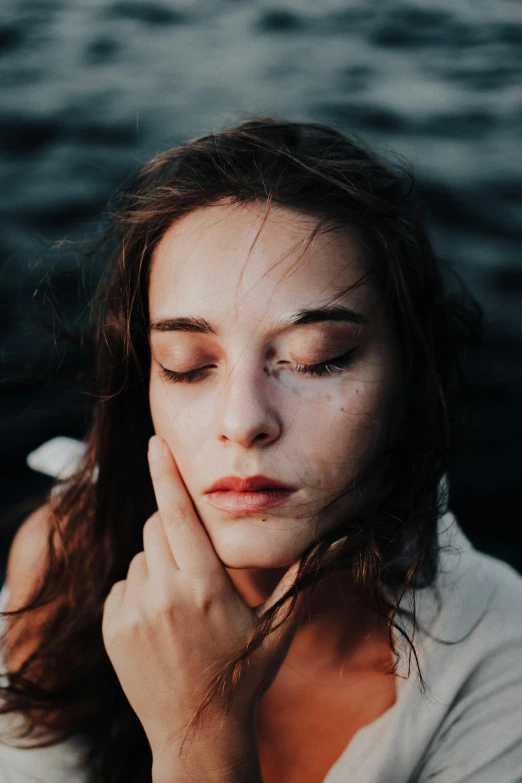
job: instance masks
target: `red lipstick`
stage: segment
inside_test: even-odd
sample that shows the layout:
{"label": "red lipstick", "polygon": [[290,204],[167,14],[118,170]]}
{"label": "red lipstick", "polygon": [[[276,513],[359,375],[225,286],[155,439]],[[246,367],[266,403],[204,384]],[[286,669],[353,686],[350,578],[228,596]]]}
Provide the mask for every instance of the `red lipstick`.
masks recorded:
{"label": "red lipstick", "polygon": [[238,492],[253,492],[262,490],[277,489],[289,491],[293,491],[294,488],[279,481],[262,475],[257,475],[249,477],[243,478],[235,476],[229,476],[219,479],[204,492],[209,493],[216,491],[232,490]]}
{"label": "red lipstick", "polygon": [[206,490],[205,494],[208,499],[209,504],[218,509],[233,515],[243,515],[249,513],[261,512],[283,503],[296,489],[275,479],[260,475],[250,477],[242,478],[235,476],[229,476],[218,480]]}

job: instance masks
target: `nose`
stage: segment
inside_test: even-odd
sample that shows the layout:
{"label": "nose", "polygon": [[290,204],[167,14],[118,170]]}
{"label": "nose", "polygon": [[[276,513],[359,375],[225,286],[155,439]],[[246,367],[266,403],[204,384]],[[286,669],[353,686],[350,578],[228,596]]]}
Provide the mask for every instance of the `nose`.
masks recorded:
{"label": "nose", "polygon": [[219,422],[218,436],[220,441],[234,443],[246,448],[256,445],[267,446],[279,438],[281,433],[281,421],[275,406],[274,390],[270,383],[270,376],[260,366],[242,366],[238,363],[229,377],[221,402],[222,407]]}

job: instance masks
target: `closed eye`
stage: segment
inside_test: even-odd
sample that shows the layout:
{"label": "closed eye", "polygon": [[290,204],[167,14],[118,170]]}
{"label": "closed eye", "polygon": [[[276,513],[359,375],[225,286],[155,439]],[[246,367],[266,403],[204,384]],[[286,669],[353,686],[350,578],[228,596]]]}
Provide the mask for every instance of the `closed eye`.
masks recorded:
{"label": "closed eye", "polygon": [[292,369],[299,373],[304,374],[319,376],[340,372],[350,361],[356,349],[353,348],[341,355],[332,359],[319,363],[310,365],[295,363],[291,363],[290,365]]}
{"label": "closed eye", "polygon": [[[301,374],[319,377],[340,372],[348,365],[357,348],[353,348],[339,356],[316,364],[287,363],[291,370]],[[159,365],[161,373],[167,380],[174,383],[179,382],[193,382],[206,376],[211,368],[210,366],[199,368],[185,372],[178,372],[171,370]]]}

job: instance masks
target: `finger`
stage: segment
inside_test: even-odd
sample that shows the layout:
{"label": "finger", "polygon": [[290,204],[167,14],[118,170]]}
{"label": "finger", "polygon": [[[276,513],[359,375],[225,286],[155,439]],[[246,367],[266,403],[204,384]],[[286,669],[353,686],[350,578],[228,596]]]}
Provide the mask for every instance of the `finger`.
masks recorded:
{"label": "finger", "polygon": [[179,568],[173,554],[158,510],[152,516],[147,519],[143,529],[143,545],[148,571],[153,577],[163,581],[173,570],[177,571]]}
{"label": "finger", "polygon": [[221,571],[224,579],[225,573],[209,538],[195,510],[170,450],[164,440],[156,435],[149,440],[149,466],[159,513],[174,559],[180,570],[188,569],[202,574],[210,572],[214,575]]}
{"label": "finger", "polygon": [[346,535],[334,542],[329,548],[327,552],[326,563],[334,560],[343,548],[348,539],[348,535]]}
{"label": "finger", "polygon": [[[259,607],[256,610],[258,614],[262,614],[271,607],[286,594],[295,583],[301,562],[301,560],[299,560],[291,565],[285,573],[268,599]],[[299,606],[302,602],[304,597],[302,591],[298,596],[295,609],[298,610]]]}
{"label": "finger", "polygon": [[102,633],[104,638],[112,627],[113,617],[117,616],[121,608],[125,594],[126,584],[126,580],[121,580],[113,584],[104,602],[102,620]]}
{"label": "finger", "polygon": [[122,604],[122,609],[126,606],[134,606],[138,605],[143,597],[146,582],[148,578],[148,570],[145,558],[145,554],[142,550],[134,556],[130,563],[127,574],[124,597]]}
{"label": "finger", "polygon": [[[272,606],[289,591],[296,581],[301,563],[301,560],[300,560],[291,565],[270,596],[258,610],[262,613]],[[329,548],[323,560],[323,565],[326,565],[334,561],[337,556],[342,549],[347,539],[347,535],[334,542]],[[305,601],[307,591],[306,588],[300,591],[295,605],[296,615]]]}
{"label": "finger", "polygon": [[[262,650],[272,656],[274,661],[281,663],[291,644],[300,622],[308,591],[306,588],[300,591],[293,605],[290,616],[287,615],[290,610],[290,605],[287,601],[276,613],[275,620],[276,625],[281,624],[264,639],[262,645]],[[258,616],[274,605],[295,583],[301,562],[301,560],[293,564],[287,571],[265,603],[255,610]]]}

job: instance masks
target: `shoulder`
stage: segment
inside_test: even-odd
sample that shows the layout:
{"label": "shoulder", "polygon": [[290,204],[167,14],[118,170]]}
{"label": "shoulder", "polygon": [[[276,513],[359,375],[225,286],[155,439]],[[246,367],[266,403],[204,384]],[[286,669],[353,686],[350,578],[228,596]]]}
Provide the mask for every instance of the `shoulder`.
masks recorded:
{"label": "shoulder", "polygon": [[52,512],[49,504],[45,504],[34,511],[20,526],[12,542],[9,552],[6,576],[6,584],[9,595],[9,611],[21,606],[26,602],[42,576],[47,552],[49,535],[52,529]]}
{"label": "shoulder", "polygon": [[479,593],[482,589],[488,600],[478,620],[467,636],[448,646],[441,646],[431,660],[436,672],[433,691],[438,705],[430,709],[437,718],[437,729],[430,742],[415,780],[419,783],[469,783],[489,783],[493,780],[509,783],[519,782],[522,765],[522,578],[512,567],[496,558],[477,552],[474,558],[475,568],[467,571],[468,586]]}
{"label": "shoulder", "polygon": [[433,585],[419,592],[415,599],[419,631],[417,638],[421,669],[425,675],[428,688],[438,705],[439,717],[447,711],[454,713],[465,705],[467,698],[483,698],[483,688],[488,689],[495,685],[496,689],[522,688],[522,577],[508,564],[474,548],[456,522],[455,518],[447,515],[441,528],[441,558],[438,576]]}
{"label": "shoulder", "polygon": [[439,548],[440,557],[437,578],[431,587],[419,596],[421,612],[426,624],[445,644],[462,642],[471,637],[483,636],[485,654],[490,649],[485,637],[502,639],[515,638],[522,640],[522,576],[506,563],[475,548],[460,527],[452,512],[447,512],[439,521]]}
{"label": "shoulder", "polygon": [[425,661],[432,699],[425,703],[425,712],[429,719],[429,744],[415,778],[420,783],[467,783],[470,779],[477,783],[488,783],[492,780],[513,783],[519,779],[513,771],[522,769],[522,576],[508,564],[473,548],[458,530],[453,549],[447,551],[444,562],[455,566],[445,571],[442,611],[435,626],[435,639],[426,650]]}
{"label": "shoulder", "polygon": [[507,563],[481,552],[475,551],[474,561],[475,567],[468,570],[469,592],[484,593],[485,605],[476,625],[471,631],[467,645],[462,645],[463,661],[467,658],[469,669],[468,682],[462,693],[481,687],[488,690],[494,685],[498,693],[504,690],[506,701],[510,701],[512,695],[516,692],[520,708],[516,710],[520,720],[522,741],[522,576]]}
{"label": "shoulder", "polygon": [[490,576],[494,586],[493,601],[494,607],[503,612],[512,612],[522,620],[522,575],[517,572],[512,566],[505,562],[482,552],[478,552],[477,555],[482,565]]}
{"label": "shoulder", "polygon": [[[49,539],[52,529],[52,510],[47,503],[34,511],[21,525],[14,538],[9,552],[6,577],[4,588],[3,611],[15,611],[25,606],[32,598],[44,579]],[[30,613],[7,618],[4,627],[6,634],[6,645],[3,645],[3,654],[10,671],[18,669],[38,646],[42,627],[49,617],[59,599],[55,599],[50,603],[32,610]]]}
{"label": "shoulder", "polygon": [[484,610],[477,625],[477,635],[482,637],[485,649],[490,650],[492,646],[499,647],[508,644],[517,643],[522,646],[522,576],[507,563],[484,553],[474,550],[467,576],[469,583],[469,593],[474,592],[478,595],[482,594],[484,599]]}

